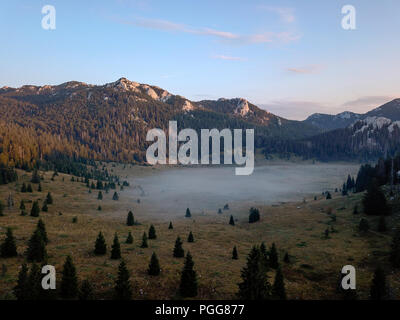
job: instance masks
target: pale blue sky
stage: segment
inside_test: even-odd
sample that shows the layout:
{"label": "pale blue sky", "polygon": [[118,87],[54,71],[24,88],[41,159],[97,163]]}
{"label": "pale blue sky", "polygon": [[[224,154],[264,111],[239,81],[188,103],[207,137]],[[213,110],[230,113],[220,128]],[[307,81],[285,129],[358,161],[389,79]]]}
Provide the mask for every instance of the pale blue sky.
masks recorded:
{"label": "pale blue sky", "polygon": [[[0,52],[0,86],[10,86],[54,84],[75,80],[96,84],[111,82],[123,76],[134,81],[156,85],[193,100],[242,97],[275,113],[293,119],[303,119],[312,112],[336,113],[345,110],[363,112],[394,97],[400,97],[400,0],[367,0],[326,1],[316,0],[272,1],[164,0],[54,1],[14,0],[0,3],[0,34],[2,46]],[[341,7],[350,3],[356,8],[357,30],[346,30],[341,29]],[[56,30],[43,30],[41,9],[46,3],[56,7]]]}

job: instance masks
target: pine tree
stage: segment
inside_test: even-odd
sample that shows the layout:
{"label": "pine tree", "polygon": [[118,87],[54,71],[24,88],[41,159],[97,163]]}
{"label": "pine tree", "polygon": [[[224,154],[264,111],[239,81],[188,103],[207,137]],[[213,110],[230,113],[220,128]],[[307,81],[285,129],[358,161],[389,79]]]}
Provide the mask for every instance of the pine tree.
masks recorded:
{"label": "pine tree", "polygon": [[148,270],[148,274],[151,275],[156,276],[160,274],[160,268],[159,261],[154,251],[153,254],[152,254]]}
{"label": "pine tree", "polygon": [[232,252],[232,259],[234,260],[238,260],[238,254],[236,246],[234,246]]}
{"label": "pine tree", "polygon": [[100,190],[98,193],[98,197],[97,198],[98,200],[102,200],[103,198],[102,192]]}
{"label": "pine tree", "polygon": [[359,231],[363,232],[367,232],[368,231],[370,227],[369,226],[369,221],[364,218],[362,218],[359,223]]}
{"label": "pine tree", "polygon": [[115,234],[112,247],[111,254],[111,259],[120,259],[121,257],[120,243],[119,242],[117,233],[115,233]]}
{"label": "pine tree", "polygon": [[6,258],[13,257],[17,256],[17,251],[15,241],[15,239],[13,235],[12,230],[11,228],[7,228],[6,237],[3,243],[1,244],[0,249],[0,254],[2,258]]}
{"label": "pine tree", "polygon": [[32,185],[30,184],[29,183],[26,189],[26,192],[31,193],[33,192]]}
{"label": "pine tree", "polygon": [[272,243],[272,245],[269,252],[269,264],[271,268],[276,269],[279,267],[278,253],[276,248],[275,243]]}
{"label": "pine tree", "polygon": [[116,281],[115,288],[115,299],[118,300],[130,300],[132,296],[132,291],[131,284],[129,278],[130,278],[130,274],[128,270],[127,271],[126,263],[122,260],[119,266],[118,277]]}
{"label": "pine tree", "polygon": [[39,219],[38,223],[37,224],[37,230],[39,230],[41,234],[43,240],[46,245],[48,242],[48,238],[45,225],[42,219]]}
{"label": "pine tree", "polygon": [[266,268],[267,272],[270,266],[269,259],[269,254],[267,250],[266,246],[264,242],[262,242],[259,248],[260,253],[261,257],[260,255],[261,262],[264,264],[265,270]]}
{"label": "pine tree", "polygon": [[196,271],[193,270],[194,264],[194,263],[191,255],[189,251],[186,256],[184,267],[182,271],[181,277],[180,288],[180,295],[183,297],[193,297],[197,296],[198,292],[198,288]]}
{"label": "pine tree", "polygon": [[356,204],[353,210],[353,214],[355,215],[358,214],[358,207]]}
{"label": "pine tree", "polygon": [[103,210],[101,209],[103,208],[99,205],[97,209],[99,211]]}
{"label": "pine tree", "polygon": [[53,199],[50,192],[49,191],[46,197],[46,200],[45,200],[47,204],[53,204]]}
{"label": "pine tree", "polygon": [[182,246],[182,242],[179,236],[178,236],[176,240],[175,245],[173,252],[173,256],[177,258],[185,257],[184,256],[184,250]]}
{"label": "pine tree", "polygon": [[386,277],[382,267],[377,267],[374,273],[374,276],[372,280],[370,292],[370,299],[373,300],[385,300],[387,297],[387,292]]}
{"label": "pine tree", "polygon": [[390,261],[393,267],[396,268],[400,268],[400,228],[396,228],[396,230],[392,240],[390,257]]}
{"label": "pine tree", "polygon": [[48,212],[48,210],[47,201],[44,201],[44,203],[42,207],[42,211],[44,212]]}
{"label": "pine tree", "polygon": [[147,237],[146,232],[144,232],[142,238],[141,248],[148,248]]}
{"label": "pine tree", "polygon": [[27,300],[31,297],[30,296],[31,293],[29,289],[28,274],[28,266],[24,263],[22,266],[20,271],[18,275],[17,285],[15,286],[13,290],[14,294],[18,301],[19,300]]}
{"label": "pine tree", "polygon": [[191,216],[191,213],[189,208],[187,208],[186,211],[185,217],[188,218],[192,217]]}
{"label": "pine tree", "polygon": [[362,201],[363,205],[364,213],[368,215],[387,215],[390,213],[390,209],[387,203],[386,198],[384,194],[380,189],[376,182],[373,182],[367,190],[366,194],[364,196]]}
{"label": "pine tree", "polygon": [[149,229],[149,237],[147,238],[152,239],[156,239],[156,231],[154,226],[152,224]]}
{"label": "pine tree", "polygon": [[107,250],[107,246],[103,235],[101,231],[100,231],[97,238],[95,242],[95,246],[94,253],[96,255],[105,255]]}
{"label": "pine tree", "polygon": [[66,260],[63,267],[61,284],[60,287],[60,294],[62,298],[67,299],[73,299],[77,297],[78,293],[78,281],[76,273],[76,269],[70,256],[67,256]]}
{"label": "pine tree", "polygon": [[235,225],[234,219],[232,215],[231,214],[229,224],[233,226]]}
{"label": "pine tree", "polygon": [[38,188],[38,192],[42,192],[42,187],[40,183],[39,182]]}
{"label": "pine tree", "polygon": [[47,258],[47,253],[44,240],[40,230],[36,229],[30,239],[28,245],[27,253],[27,257],[28,261],[37,262],[42,262],[46,260]]}
{"label": "pine tree", "polygon": [[116,201],[119,200],[119,197],[117,192],[114,192],[113,197],[112,199]]}
{"label": "pine tree", "polygon": [[27,289],[29,294],[28,300],[39,300],[42,294],[43,294],[43,290],[41,284],[42,276],[41,271],[39,267],[35,262],[34,264],[32,264],[28,279]]}
{"label": "pine tree", "polygon": [[290,258],[288,253],[286,252],[284,256],[283,262],[284,261],[286,263],[290,263]]}
{"label": "pine tree", "polygon": [[332,199],[332,197],[330,193],[331,192],[327,192],[326,194],[326,198],[327,200]]}
{"label": "pine tree", "polygon": [[22,184],[21,191],[21,193],[26,193],[27,192],[27,188],[25,182]]}
{"label": "pine tree", "polygon": [[94,297],[93,288],[89,280],[85,279],[87,280],[82,281],[79,291],[78,296],[79,300],[87,301],[90,300],[94,300]]}
{"label": "pine tree", "polygon": [[130,211],[128,212],[127,221],[127,226],[133,226],[134,224],[134,217],[132,211]]}
{"label": "pine tree", "polygon": [[4,216],[4,206],[2,202],[0,200],[0,216]]}
{"label": "pine tree", "polygon": [[280,267],[278,267],[275,277],[272,289],[272,293],[275,299],[284,300],[288,299],[287,298],[286,296],[286,292],[284,284],[284,280],[282,272]]}
{"label": "pine tree", "polygon": [[32,217],[38,217],[40,213],[40,210],[38,201],[34,201],[32,205],[31,211],[30,214]]}
{"label": "pine tree", "polygon": [[172,221],[171,223],[170,221],[168,229],[173,229]]}
{"label": "pine tree", "polygon": [[347,188],[345,183],[343,183],[342,192],[342,196],[344,196],[348,195]]}
{"label": "pine tree", "polygon": [[251,209],[250,207],[249,216],[249,223],[253,223],[259,221],[260,219],[260,214],[258,209],[252,207]]}
{"label": "pine tree", "polygon": [[31,182],[34,183],[40,183],[40,177],[38,173],[38,170],[36,169],[35,168],[32,174]]}
{"label": "pine tree", "polygon": [[271,293],[271,287],[269,283],[264,263],[263,263],[260,251],[258,247],[254,246],[251,250],[247,258],[247,262],[246,266],[242,269],[241,274],[242,281],[239,285],[238,298],[245,300],[261,300],[268,299]]}
{"label": "pine tree", "polygon": [[190,231],[188,238],[187,242],[188,241],[190,243],[194,242],[194,237],[192,233],[192,231]]}
{"label": "pine tree", "polygon": [[21,200],[20,205],[20,207],[18,207],[22,210],[25,210],[26,209],[25,205],[24,200]]}
{"label": "pine tree", "polygon": [[385,216],[383,215],[381,215],[379,219],[378,231],[381,232],[386,232],[387,230],[386,222],[385,220]]}
{"label": "pine tree", "polygon": [[129,232],[127,237],[126,242],[128,244],[132,244],[134,240],[132,235],[131,232]]}

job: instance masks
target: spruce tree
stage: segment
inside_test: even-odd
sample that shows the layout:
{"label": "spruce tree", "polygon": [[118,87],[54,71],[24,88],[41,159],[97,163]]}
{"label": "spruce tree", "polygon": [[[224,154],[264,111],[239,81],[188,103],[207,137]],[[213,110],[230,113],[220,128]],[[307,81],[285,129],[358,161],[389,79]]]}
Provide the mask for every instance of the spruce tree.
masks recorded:
{"label": "spruce tree", "polygon": [[369,221],[364,218],[362,218],[359,223],[359,231],[363,232],[367,232],[368,231],[370,227],[369,226]]}
{"label": "spruce tree", "polygon": [[6,258],[13,257],[17,256],[17,251],[15,241],[15,239],[13,235],[12,230],[11,228],[7,228],[6,237],[3,243],[1,244],[0,249],[0,254],[2,258]]}
{"label": "spruce tree", "polygon": [[32,174],[31,182],[34,183],[40,183],[40,177],[37,169],[34,169],[33,173]]}
{"label": "spruce tree", "polygon": [[31,193],[33,192],[32,185],[30,184],[29,183],[26,189],[26,192]]}
{"label": "spruce tree", "polygon": [[37,230],[39,230],[42,236],[42,238],[45,244],[49,243],[48,242],[48,238],[45,225],[42,219],[39,219],[39,220],[37,224]]}
{"label": "spruce tree", "polygon": [[134,224],[134,217],[132,211],[130,211],[128,212],[127,221],[127,226],[133,226]]}
{"label": "spruce tree", "polygon": [[253,208],[250,208],[249,215],[249,223],[253,223],[258,221],[260,220],[260,216],[259,209],[255,208],[251,207]]}
{"label": "spruce tree", "polygon": [[20,271],[18,275],[17,285],[15,286],[13,290],[14,294],[18,301],[19,300],[29,300],[30,296],[31,293],[29,289],[28,274],[28,268],[27,264],[24,263],[22,266]]}
{"label": "spruce tree", "polygon": [[283,262],[284,261],[286,263],[290,263],[290,258],[288,253],[286,252],[284,256]]}
{"label": "spruce tree", "polygon": [[147,237],[146,232],[144,232],[142,238],[141,248],[148,248]]}
{"label": "spruce tree", "polygon": [[358,207],[356,204],[353,209],[353,213],[354,215],[358,214]]}
{"label": "spruce tree", "polygon": [[190,243],[194,242],[194,237],[192,232],[191,230],[188,236],[188,240],[186,240]]}
{"label": "spruce tree", "polygon": [[269,254],[267,250],[266,246],[264,242],[262,242],[259,248],[260,253],[261,257],[260,255],[261,262],[265,265],[264,266],[267,271],[269,268]]}
{"label": "spruce tree", "polygon": [[38,217],[40,213],[40,210],[38,201],[34,201],[32,205],[31,211],[30,214],[32,217]]}
{"label": "spruce tree", "polygon": [[332,199],[331,193],[329,192],[327,192],[326,195],[326,199],[328,200]]}
{"label": "spruce tree", "polygon": [[364,213],[368,215],[387,215],[391,212],[389,206],[387,203],[386,198],[384,194],[380,189],[376,182],[373,182],[367,190],[366,195],[365,193],[362,201]]}
{"label": "spruce tree", "polygon": [[189,208],[187,208],[186,211],[185,217],[188,218],[192,217],[191,216],[191,213]]}
{"label": "spruce tree", "polygon": [[114,298],[117,300],[130,300],[132,296],[132,291],[131,284],[129,278],[130,278],[130,274],[128,270],[127,271],[126,263],[122,260],[119,266],[118,277],[115,284],[115,294]]}
{"label": "spruce tree", "polygon": [[155,252],[152,253],[154,254],[152,254],[148,270],[148,274],[151,275],[156,276],[160,274],[160,268],[159,261]]}
{"label": "spruce tree", "polygon": [[278,253],[276,248],[275,243],[272,243],[272,245],[269,252],[269,264],[271,268],[276,269],[279,267]]}
{"label": "spruce tree", "polygon": [[41,285],[42,276],[41,271],[39,267],[35,262],[34,264],[32,264],[30,272],[28,278],[28,284],[27,284],[29,295],[28,300],[39,300],[43,293],[43,289]]}
{"label": "spruce tree", "polygon": [[386,232],[387,230],[386,222],[385,220],[385,216],[383,215],[381,215],[379,219],[378,230],[380,232]]}
{"label": "spruce tree", "polygon": [[2,202],[0,200],[0,216],[4,216],[4,206]]}
{"label": "spruce tree", "polygon": [[20,205],[20,207],[18,207],[22,210],[25,210],[26,209],[25,205],[24,200],[21,200]]}
{"label": "spruce tree", "polygon": [[47,258],[47,253],[44,240],[42,234],[40,230],[36,229],[31,237],[29,241],[28,246],[27,253],[26,251],[28,261],[35,262],[42,262],[46,260]]}
{"label": "spruce tree", "polygon": [[238,254],[236,246],[234,246],[232,252],[232,259],[234,260],[238,260]]}
{"label": "spruce tree", "polygon": [[114,192],[113,197],[112,199],[116,201],[119,200],[119,197],[117,192]]}
{"label": "spruce tree", "polygon": [[42,187],[40,183],[39,182],[38,188],[38,192],[42,192]]}
{"label": "spruce tree", "polygon": [[231,214],[229,224],[233,226],[235,225],[234,219],[232,215]]}
{"label": "spruce tree", "polygon": [[238,297],[243,300],[264,300],[269,298],[271,293],[271,287],[268,281],[265,265],[262,261],[262,257],[259,248],[254,245],[247,258],[247,262],[246,266],[242,269],[241,274],[242,281],[239,285]]}
{"label": "spruce tree", "polygon": [[176,240],[175,245],[173,252],[173,256],[177,258],[181,258],[184,257],[184,250],[182,246],[182,242],[179,236],[178,236]]}
{"label": "spruce tree", "polygon": [[78,281],[76,271],[76,269],[73,263],[71,256],[67,256],[67,257],[64,264],[62,272],[62,278],[60,288],[60,294],[62,298],[67,299],[73,299],[77,297],[78,293]]}
{"label": "spruce tree", "polygon": [[81,286],[80,285],[78,296],[79,300],[87,301],[90,300],[94,300],[94,297],[93,288],[89,280],[85,279],[86,280],[82,281]]}
{"label": "spruce tree", "polygon": [[280,267],[278,267],[275,277],[272,289],[272,293],[275,299],[284,300],[288,299],[287,298],[286,296],[286,292],[284,284],[284,280],[282,272]]}
{"label": "spruce tree", "polygon": [[50,192],[49,191],[46,197],[46,200],[45,200],[47,204],[53,204],[53,199]]}
{"label": "spruce tree", "polygon": [[384,272],[382,268],[381,267],[377,267],[374,273],[374,274],[371,285],[370,294],[370,299],[373,300],[385,300],[387,297],[387,290],[386,277]]}
{"label": "spruce tree", "polygon": [[193,266],[194,268],[194,263],[191,255],[189,251],[186,256],[184,267],[182,271],[180,285],[180,295],[183,297],[193,297],[197,296],[198,292],[198,288],[196,271],[194,271]]}
{"label": "spruce tree", "polygon": [[42,211],[44,212],[48,212],[48,210],[47,201],[44,201],[44,203],[42,207]]}
{"label": "spruce tree", "polygon": [[173,229],[172,221],[171,223],[170,221],[168,229]]}
{"label": "spruce tree", "polygon": [[26,193],[27,192],[27,188],[25,182],[23,182],[21,189],[21,193]]}
{"label": "spruce tree", "polygon": [[103,198],[102,192],[100,190],[98,193],[98,197],[97,198],[98,200],[102,200]]}
{"label": "spruce tree", "polygon": [[103,235],[101,231],[100,231],[97,238],[95,242],[95,246],[94,253],[96,255],[105,255],[107,250],[107,247],[106,242]]}
{"label": "spruce tree", "polygon": [[132,234],[130,233],[132,232],[129,232],[127,237],[126,242],[128,244],[132,244],[134,239],[133,238]]}
{"label": "spruce tree", "polygon": [[156,231],[154,226],[152,224],[149,229],[149,237],[147,238],[152,239],[156,239]]}
{"label": "spruce tree", "polygon": [[396,268],[400,268],[400,229],[399,226],[396,230],[392,240],[390,256],[390,261],[393,267]]}
{"label": "spruce tree", "polygon": [[117,233],[115,233],[115,234],[112,247],[111,254],[111,259],[120,259],[121,257],[120,243],[119,242]]}

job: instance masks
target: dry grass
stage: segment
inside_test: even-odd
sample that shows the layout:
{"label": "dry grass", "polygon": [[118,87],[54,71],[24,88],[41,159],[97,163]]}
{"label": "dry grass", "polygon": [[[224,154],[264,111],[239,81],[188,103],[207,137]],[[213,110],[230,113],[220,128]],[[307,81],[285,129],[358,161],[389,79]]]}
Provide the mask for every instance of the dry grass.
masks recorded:
{"label": "dry grass", "polygon": [[[15,284],[20,266],[24,261],[23,253],[38,220],[29,216],[20,216],[19,204],[21,199],[28,200],[44,199],[49,190],[53,194],[54,204],[50,205],[48,213],[41,212],[41,217],[45,222],[50,241],[47,247],[49,257],[48,262],[56,267],[59,279],[65,256],[72,255],[80,280],[87,278],[93,283],[98,298],[109,298],[113,288],[119,261],[109,259],[110,248],[115,231],[119,236],[123,256],[131,272],[135,299],[176,299],[183,260],[171,257],[176,236],[180,235],[184,243],[184,249],[192,253],[199,279],[199,299],[226,299],[235,298],[241,268],[246,264],[246,256],[252,245],[264,242],[269,246],[275,241],[282,259],[285,252],[289,252],[292,263],[283,265],[288,297],[292,299],[339,299],[336,288],[340,270],[346,264],[355,265],[357,272],[357,285],[359,298],[367,298],[372,274],[376,265],[381,262],[386,265],[391,238],[390,233],[384,234],[371,231],[366,235],[360,235],[356,228],[361,215],[352,215],[354,204],[359,203],[361,195],[352,195],[346,198],[335,194],[332,200],[319,199],[315,201],[311,198],[305,203],[290,203],[261,208],[261,221],[253,224],[247,223],[248,215],[246,211],[224,211],[222,215],[201,215],[194,213],[192,219],[180,218],[173,220],[174,230],[168,230],[168,222],[147,216],[139,203],[127,196],[129,187],[120,192],[120,201],[111,201],[113,190],[108,194],[103,193],[103,200],[97,200],[97,190],[90,194],[84,184],[70,181],[71,176],[61,174],[52,181],[50,172],[45,173],[41,192],[23,193],[18,192],[23,181],[28,182],[31,176],[21,171],[19,182],[0,187],[0,199],[6,199],[9,192],[13,193],[15,204],[14,208],[5,210],[5,216],[0,217],[0,239],[4,239],[5,227],[12,227],[17,240],[19,257],[1,260],[7,268],[6,276],[0,276],[0,297],[12,299],[12,289]],[[97,257],[92,254],[95,240],[99,231],[104,233],[109,246],[107,256]],[[158,254],[162,270],[160,277],[149,277],[146,272],[153,250]],[[149,249],[140,249],[142,235],[153,223],[157,232],[157,240],[149,240]],[[400,298],[398,273],[391,273],[389,279],[395,297]],[[125,225],[127,212],[132,209],[140,224],[130,227]],[[132,170],[118,165],[113,171],[124,177],[134,174]],[[338,231],[325,240],[323,233],[326,228],[332,226]],[[231,260],[231,254],[234,244],[239,250],[239,261]],[[135,244],[124,244],[128,231],[132,231]],[[395,226],[399,216],[394,215],[388,219],[388,226]],[[194,233],[195,243],[186,243],[189,230]],[[235,227],[228,224],[230,213],[237,219]],[[369,218],[372,230],[376,230],[377,218]],[[71,222],[74,216],[78,217],[78,223]],[[32,205],[26,202],[27,212]],[[103,211],[96,211],[100,203]],[[331,218],[332,214],[336,215],[336,222]],[[37,185],[32,186],[37,191]]]}

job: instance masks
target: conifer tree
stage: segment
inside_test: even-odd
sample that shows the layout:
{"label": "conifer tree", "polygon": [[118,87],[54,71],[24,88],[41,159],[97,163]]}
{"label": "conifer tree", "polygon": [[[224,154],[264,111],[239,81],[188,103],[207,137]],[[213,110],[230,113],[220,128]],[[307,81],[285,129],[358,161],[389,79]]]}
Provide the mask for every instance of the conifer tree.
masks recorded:
{"label": "conifer tree", "polygon": [[129,232],[127,237],[126,242],[128,244],[132,244],[134,239],[133,238],[132,234],[130,233],[132,232]]}
{"label": "conifer tree", "polygon": [[44,212],[48,212],[48,210],[47,201],[44,201],[44,203],[42,207],[42,211]]}
{"label": "conifer tree", "polygon": [[246,266],[242,269],[241,274],[242,281],[239,285],[238,297],[243,300],[261,300],[268,299],[271,293],[271,287],[268,281],[265,265],[262,261],[261,253],[258,247],[253,246],[247,258],[247,262]]}
{"label": "conifer tree", "polygon": [[194,237],[192,232],[191,230],[188,236],[188,240],[186,240],[190,243],[194,242]]}
{"label": "conifer tree", "polygon": [[149,237],[147,238],[152,239],[156,239],[156,231],[154,226],[152,224],[149,229]]}
{"label": "conifer tree", "polygon": [[290,263],[290,258],[288,253],[286,252],[284,256],[283,262],[284,261],[286,263]]}
{"label": "conifer tree", "polygon": [[235,222],[233,217],[231,214],[229,224],[233,226],[235,225]]}
{"label": "conifer tree", "polygon": [[18,207],[22,210],[25,210],[26,209],[25,205],[24,200],[21,200],[20,205],[20,207]]}
{"label": "conifer tree", "polygon": [[39,183],[38,188],[38,192],[42,192],[42,188],[41,183]]}
{"label": "conifer tree", "polygon": [[17,285],[15,286],[13,290],[14,294],[18,301],[19,300],[27,300],[31,297],[30,296],[31,293],[29,289],[28,274],[28,268],[27,264],[24,263],[22,266],[20,271],[18,275]]}
{"label": "conifer tree", "polygon": [[173,229],[172,221],[171,223],[170,221],[168,229]]}
{"label": "conifer tree", "polygon": [[260,216],[259,209],[255,208],[251,207],[253,208],[250,208],[249,215],[249,223],[253,223],[258,221],[260,220]]}
{"label": "conifer tree", "polygon": [[265,269],[268,270],[269,268],[269,254],[267,250],[266,246],[264,242],[262,242],[259,248],[260,253],[260,257],[261,261],[264,265]]}
{"label": "conifer tree", "polygon": [[287,298],[286,296],[286,292],[284,284],[284,280],[282,272],[280,267],[278,267],[275,277],[272,289],[272,293],[275,299],[284,300],[288,299]]}
{"label": "conifer tree", "polygon": [[29,183],[26,189],[26,192],[31,193],[33,192],[32,185],[30,184]]}
{"label": "conifer tree", "polygon": [[234,260],[238,260],[238,254],[236,246],[234,246],[232,252],[232,259]]}
{"label": "conifer tree", "polygon": [[188,218],[192,217],[191,216],[191,213],[189,208],[187,208],[186,211],[185,217]]}
{"label": "conifer tree", "polygon": [[97,198],[98,200],[102,200],[103,198],[102,192],[100,190],[98,193],[98,197]]}
{"label": "conifer tree", "polygon": [[132,211],[130,211],[128,212],[127,221],[127,226],[133,226],[134,224],[134,217]]}
{"label": "conifer tree", "polygon": [[119,197],[117,192],[114,192],[113,197],[112,199],[116,201],[119,200]]}
{"label": "conifer tree", "polygon": [[13,257],[17,256],[17,251],[15,241],[15,239],[13,235],[12,230],[11,228],[7,228],[6,237],[3,243],[1,244],[0,249],[0,255],[2,258],[6,258]]}
{"label": "conifer tree", "polygon": [[40,213],[40,210],[38,201],[34,201],[32,205],[31,211],[30,214],[32,217],[38,217]]}
{"label": "conifer tree", "polygon": [[198,288],[196,271],[193,269],[194,265],[194,263],[191,255],[189,251],[186,256],[184,267],[182,271],[181,277],[180,288],[180,295],[183,297],[193,297],[197,296],[198,292]]}
{"label": "conifer tree", "polygon": [[46,200],[45,200],[47,204],[53,204],[53,199],[50,192],[49,191],[46,197]]}
{"label": "conifer tree", "polygon": [[370,294],[370,299],[373,300],[385,300],[387,297],[387,291],[386,276],[382,268],[381,267],[377,267],[374,273],[374,274],[371,285]]}
{"label": "conifer tree", "polygon": [[40,177],[37,169],[34,169],[33,173],[32,174],[31,182],[34,183],[40,183]]}
{"label": "conifer tree", "polygon": [[67,299],[73,299],[77,297],[78,293],[78,281],[76,271],[76,269],[73,263],[71,256],[67,256],[67,257],[64,264],[62,272],[62,278],[60,288],[60,294],[62,298]]}
{"label": "conifer tree", "polygon": [[271,268],[276,269],[279,267],[278,253],[276,248],[275,243],[272,243],[272,245],[269,252],[269,264]]}
{"label": "conifer tree", "polygon": [[386,232],[387,230],[386,222],[385,220],[385,216],[383,215],[381,215],[379,219],[378,230],[380,232]]}
{"label": "conifer tree", "polygon": [[27,257],[28,261],[37,262],[42,262],[46,260],[47,258],[47,252],[45,247],[45,243],[44,241],[40,230],[36,229],[30,239],[28,245],[27,253]]}
{"label": "conifer tree", "polygon": [[175,245],[173,252],[173,256],[179,258],[184,257],[184,250],[182,246],[182,242],[179,236],[178,236],[176,240]]}
{"label": "conifer tree", "polygon": [[362,202],[364,211],[365,214],[370,215],[387,215],[390,213],[390,209],[387,203],[386,198],[384,194],[380,189],[377,183],[373,182],[369,187],[364,195]]}
{"label": "conifer tree", "polygon": [[359,231],[363,232],[367,232],[368,231],[370,227],[369,226],[369,221],[364,218],[362,218],[359,223]]}
{"label": "conifer tree", "polygon": [[113,297],[117,300],[130,300],[132,296],[132,291],[131,284],[129,278],[130,278],[130,274],[128,270],[127,271],[126,263],[122,260],[119,266],[118,277],[116,281],[115,288],[115,297]]}
{"label": "conifer tree", "polygon": [[27,188],[25,182],[23,182],[21,189],[21,193],[26,193],[27,192]]}
{"label": "conifer tree", "polygon": [[345,183],[343,183],[342,192],[342,196],[344,196],[348,195],[347,188]]}
{"label": "conifer tree", "polygon": [[353,214],[355,215],[358,214],[358,207],[359,206],[355,205],[353,210]]}
{"label": "conifer tree", "polygon": [[148,248],[147,237],[146,231],[145,233],[144,231],[142,238],[141,248]]}
{"label": "conifer tree", "polygon": [[100,231],[97,238],[95,242],[95,246],[94,253],[96,255],[105,255],[107,250],[107,247],[106,242],[103,235],[101,231]]}
{"label": "conifer tree", "polygon": [[328,191],[326,194],[326,198],[327,200],[332,199],[331,193]]}
{"label": "conifer tree", "polygon": [[120,243],[119,242],[117,233],[115,233],[115,234],[112,247],[111,254],[111,259],[120,259],[121,257]]}
{"label": "conifer tree", "polygon": [[159,261],[155,252],[152,253],[154,254],[152,254],[148,270],[148,274],[151,275],[156,276],[160,274],[160,268]]}
{"label": "conifer tree", "polygon": [[39,230],[41,234],[43,240],[46,245],[48,242],[48,238],[45,225],[42,219],[39,219],[38,223],[37,224],[37,230]]}
{"label": "conifer tree", "polygon": [[397,228],[393,237],[391,247],[390,257],[390,261],[393,267],[396,268],[400,268],[400,228]]}
{"label": "conifer tree", "polygon": [[0,200],[0,216],[4,216],[4,206],[2,202]]}
{"label": "conifer tree", "polygon": [[99,205],[97,209],[99,211],[103,210],[101,209],[103,208]]}
{"label": "conifer tree", "polygon": [[93,288],[89,280],[85,279],[86,280],[82,281],[81,286],[80,285],[78,296],[79,300],[87,301],[90,300],[94,300],[94,297]]}
{"label": "conifer tree", "polygon": [[32,264],[30,272],[28,278],[28,282],[27,287],[29,295],[28,299],[31,300],[39,300],[43,292],[43,290],[41,284],[42,276],[41,271],[39,267],[35,262],[34,264]]}

